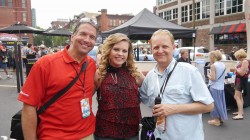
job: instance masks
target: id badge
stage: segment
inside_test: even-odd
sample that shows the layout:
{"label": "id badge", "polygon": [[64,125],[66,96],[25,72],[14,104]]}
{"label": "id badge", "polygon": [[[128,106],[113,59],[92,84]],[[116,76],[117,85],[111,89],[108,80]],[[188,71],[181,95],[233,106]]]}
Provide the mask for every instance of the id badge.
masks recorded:
{"label": "id badge", "polygon": [[90,111],[89,100],[87,97],[86,99],[82,99],[80,102],[82,114],[83,119],[84,118],[86,118],[90,116]]}

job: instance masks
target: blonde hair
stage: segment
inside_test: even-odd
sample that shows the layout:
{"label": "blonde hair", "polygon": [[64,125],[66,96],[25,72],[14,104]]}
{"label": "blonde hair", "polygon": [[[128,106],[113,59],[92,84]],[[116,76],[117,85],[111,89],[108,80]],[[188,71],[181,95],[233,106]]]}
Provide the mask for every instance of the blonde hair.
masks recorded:
{"label": "blonde hair", "polygon": [[237,59],[240,58],[246,58],[247,56],[247,54],[244,49],[241,49],[237,51],[234,53],[234,55]]}
{"label": "blonde hair", "polygon": [[212,51],[211,50],[210,55],[213,55],[215,59],[215,61],[220,61],[222,58],[222,54],[220,50],[214,50],[216,51]]}
{"label": "blonde hair", "polygon": [[140,74],[137,70],[136,66],[135,68],[134,58],[132,46],[132,44],[130,40],[125,34],[120,33],[116,33],[111,35],[104,41],[104,43],[102,47],[102,56],[100,61],[99,70],[101,78],[97,80],[102,80],[106,77],[107,71],[108,66],[110,65],[109,63],[110,59],[109,61],[110,52],[114,45],[122,41],[125,41],[129,43],[128,53],[127,62],[126,62],[121,66],[128,69],[130,74],[136,79],[139,78]]}
{"label": "blonde hair", "polygon": [[152,45],[152,39],[157,35],[163,35],[164,34],[169,36],[172,44],[174,44],[174,36],[173,35],[170,31],[166,30],[160,29],[156,31],[155,31],[152,36],[150,40],[151,47]]}

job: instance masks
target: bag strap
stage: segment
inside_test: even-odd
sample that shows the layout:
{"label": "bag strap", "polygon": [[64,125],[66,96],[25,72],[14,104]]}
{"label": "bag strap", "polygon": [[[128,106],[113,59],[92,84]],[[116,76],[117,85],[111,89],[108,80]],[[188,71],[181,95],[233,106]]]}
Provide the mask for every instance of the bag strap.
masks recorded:
{"label": "bag strap", "polygon": [[224,73],[226,69],[226,67],[220,76],[216,81],[221,78]]}
{"label": "bag strap", "polygon": [[178,62],[176,60],[173,68],[171,72],[169,72],[169,73],[166,77],[164,81],[160,90],[160,94],[157,96],[161,97],[160,96],[161,93],[163,96],[163,92],[164,92],[169,79],[170,79],[170,77],[172,74]]}
{"label": "bag strap", "polygon": [[80,73],[78,74],[77,75],[66,87],[61,90],[55,95],[47,102],[38,109],[37,112],[38,115],[42,113],[51,105],[59,98],[67,92],[74,84],[78,79],[82,72],[86,70],[88,63],[88,59],[82,66]]}

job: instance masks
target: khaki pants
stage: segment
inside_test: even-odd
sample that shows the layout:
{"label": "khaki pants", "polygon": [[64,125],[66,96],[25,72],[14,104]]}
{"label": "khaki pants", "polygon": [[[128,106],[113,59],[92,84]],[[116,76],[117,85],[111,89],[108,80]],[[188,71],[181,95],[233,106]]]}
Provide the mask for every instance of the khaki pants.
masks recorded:
{"label": "khaki pants", "polygon": [[94,140],[93,134],[90,135],[86,137],[81,139],[82,140]]}

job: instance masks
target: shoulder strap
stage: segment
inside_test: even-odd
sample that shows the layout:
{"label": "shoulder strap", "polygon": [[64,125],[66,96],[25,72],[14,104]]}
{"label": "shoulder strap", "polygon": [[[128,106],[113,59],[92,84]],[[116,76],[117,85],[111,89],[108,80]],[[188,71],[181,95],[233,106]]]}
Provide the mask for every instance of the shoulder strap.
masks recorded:
{"label": "shoulder strap", "polygon": [[226,69],[226,67],[220,76],[217,80],[221,78],[221,77],[224,73]]}
{"label": "shoulder strap", "polygon": [[66,87],[61,90],[55,95],[47,102],[38,109],[37,113],[38,115],[42,113],[51,105],[59,98],[67,92],[74,84],[78,79],[82,72],[85,71],[86,68],[88,64],[88,59],[82,66],[80,73],[78,74],[77,75]]}
{"label": "shoulder strap", "polygon": [[174,66],[172,70],[166,77],[160,90],[160,94],[158,95],[162,94],[163,96],[163,92],[164,92],[169,79],[170,79],[170,77],[172,74],[178,62],[176,60]]}

